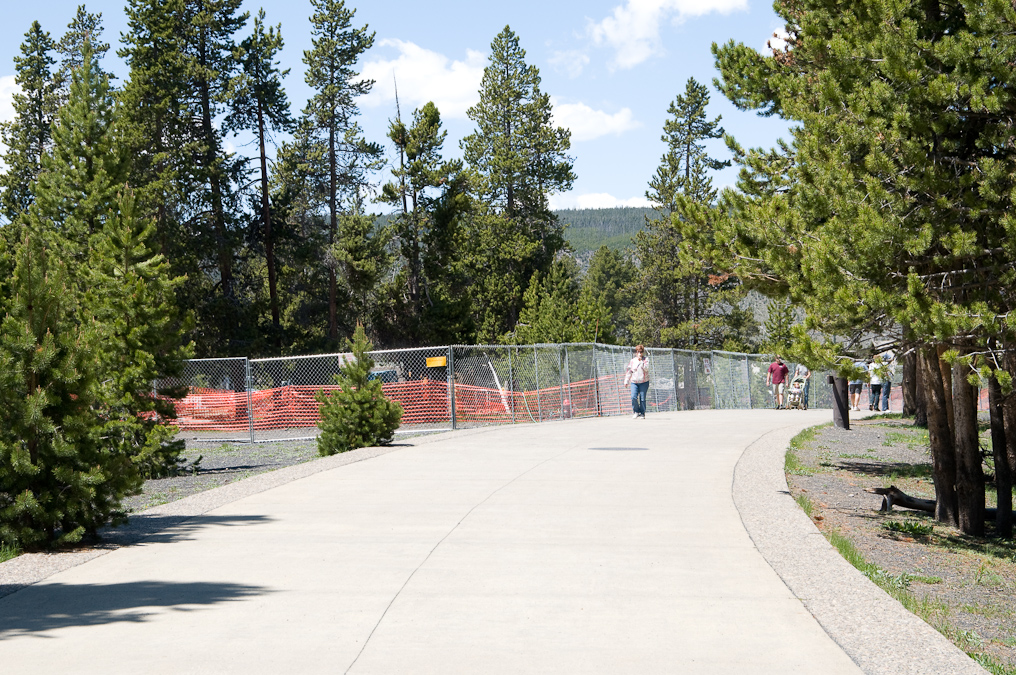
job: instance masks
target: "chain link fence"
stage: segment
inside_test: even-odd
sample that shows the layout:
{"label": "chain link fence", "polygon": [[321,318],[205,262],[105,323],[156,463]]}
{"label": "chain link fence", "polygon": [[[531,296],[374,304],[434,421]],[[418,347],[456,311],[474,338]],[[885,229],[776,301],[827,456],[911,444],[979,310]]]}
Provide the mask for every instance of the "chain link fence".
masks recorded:
{"label": "chain link fence", "polygon": [[[631,348],[589,343],[566,344],[445,346],[370,352],[375,364],[370,377],[381,381],[385,395],[403,406],[401,433],[504,424],[531,423],[572,418],[631,414],[630,390],[624,384],[625,369],[633,354]],[[335,390],[335,377],[351,354],[324,355],[257,359],[238,358],[189,360],[180,378],[153,383],[153,391],[183,386],[188,394],[176,403],[177,418],[171,422],[192,440],[257,442],[316,438],[318,431],[318,392]],[[649,348],[647,354],[651,382],[647,399],[647,412],[715,408],[733,409],[772,408],[775,402],[765,379],[771,359],[768,355]],[[809,384],[809,408],[830,408],[833,395],[824,372],[814,372]],[[901,410],[899,380],[892,388],[891,409]],[[792,374],[796,364],[787,363]]]}

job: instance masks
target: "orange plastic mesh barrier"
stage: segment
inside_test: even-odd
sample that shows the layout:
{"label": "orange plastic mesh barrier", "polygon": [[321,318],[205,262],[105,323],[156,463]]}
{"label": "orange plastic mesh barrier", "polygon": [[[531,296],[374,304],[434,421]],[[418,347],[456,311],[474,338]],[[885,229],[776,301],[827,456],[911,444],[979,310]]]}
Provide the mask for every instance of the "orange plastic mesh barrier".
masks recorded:
{"label": "orange plastic mesh barrier", "polygon": [[[625,414],[630,408],[630,394],[617,377],[605,377],[524,392],[514,392],[485,387],[456,385],[456,421],[460,423],[499,424],[529,422],[576,417]],[[316,392],[337,390],[335,386],[298,386],[293,385],[250,392],[254,430],[315,428],[320,419]],[[182,430],[240,432],[250,428],[247,412],[247,393],[200,388],[196,388],[176,404],[177,418],[170,422]],[[382,384],[385,395],[403,406],[402,425],[426,425],[450,423],[450,401],[447,381],[422,380]],[[649,402],[652,407],[664,408],[670,404],[671,394],[663,403]]]}
{"label": "orange plastic mesh barrier", "polygon": [[[317,391],[335,391],[337,386],[284,386],[251,392],[251,403],[254,430],[268,430],[290,428],[312,428],[317,426],[319,419],[319,404],[315,398]],[[251,427],[247,414],[247,393],[206,389],[192,389],[188,395],[176,402],[177,419],[170,421],[181,430],[241,432]],[[420,424],[450,423],[448,387],[446,381],[423,380],[383,384],[382,389],[387,397],[403,405],[402,425]]]}

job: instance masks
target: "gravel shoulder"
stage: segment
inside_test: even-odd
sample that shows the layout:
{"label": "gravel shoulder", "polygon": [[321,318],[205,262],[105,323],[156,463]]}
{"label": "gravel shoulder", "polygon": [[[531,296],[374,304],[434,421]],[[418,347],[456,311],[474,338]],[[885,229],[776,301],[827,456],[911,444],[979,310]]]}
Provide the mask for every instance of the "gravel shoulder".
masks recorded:
{"label": "gravel shoulder", "polygon": [[285,441],[258,444],[197,442],[188,439],[184,459],[184,469],[178,475],[146,481],[141,494],[126,498],[124,504],[129,513],[138,513],[152,507],[181,499],[200,492],[218,487],[262,473],[305,462],[319,457],[315,440]]}
{"label": "gravel shoulder", "polygon": [[[918,614],[991,672],[1016,674],[1016,543],[994,539],[969,537],[935,521],[927,514],[896,507],[889,513],[881,511],[882,497],[865,492],[865,488],[896,486],[911,496],[934,499],[927,431],[913,426],[909,421],[877,418],[853,422],[849,432],[827,425],[797,438],[788,453],[787,481],[793,496],[806,506],[814,523],[828,537],[834,533],[844,536],[868,562],[878,568],[883,581],[903,587],[917,598]],[[995,494],[989,491],[989,506],[994,506]]]}

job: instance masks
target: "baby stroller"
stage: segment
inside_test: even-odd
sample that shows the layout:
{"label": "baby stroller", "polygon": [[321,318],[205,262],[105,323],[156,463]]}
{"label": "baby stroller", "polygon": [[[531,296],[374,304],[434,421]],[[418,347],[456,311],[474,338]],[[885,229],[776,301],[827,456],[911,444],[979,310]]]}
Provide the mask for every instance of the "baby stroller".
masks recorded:
{"label": "baby stroller", "polygon": [[805,378],[801,376],[796,376],[791,381],[787,389],[786,404],[786,409],[793,409],[806,410],[807,406],[804,399],[804,392],[806,384]]}

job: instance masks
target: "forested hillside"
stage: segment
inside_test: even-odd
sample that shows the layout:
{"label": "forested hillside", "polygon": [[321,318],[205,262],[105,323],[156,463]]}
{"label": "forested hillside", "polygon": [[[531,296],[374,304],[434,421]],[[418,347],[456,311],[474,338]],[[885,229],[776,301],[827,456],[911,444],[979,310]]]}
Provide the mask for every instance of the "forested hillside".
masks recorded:
{"label": "forested hillside", "polygon": [[554,212],[558,219],[565,227],[565,237],[577,256],[588,255],[603,244],[618,251],[631,248],[633,236],[644,229],[646,217],[655,220],[662,216],[658,211],[647,207],[615,207],[617,208],[559,210]]}

